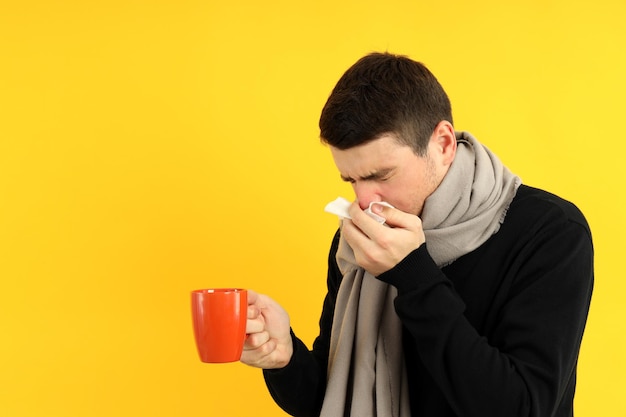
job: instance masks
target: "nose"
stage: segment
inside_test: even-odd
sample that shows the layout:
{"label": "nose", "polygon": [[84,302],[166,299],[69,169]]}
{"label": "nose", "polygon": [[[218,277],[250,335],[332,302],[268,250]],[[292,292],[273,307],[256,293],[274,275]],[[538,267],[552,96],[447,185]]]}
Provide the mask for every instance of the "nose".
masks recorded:
{"label": "nose", "polygon": [[369,207],[371,202],[379,202],[383,201],[380,191],[377,186],[373,182],[363,181],[357,181],[353,183],[353,189],[356,196],[357,201],[361,209],[364,210]]}

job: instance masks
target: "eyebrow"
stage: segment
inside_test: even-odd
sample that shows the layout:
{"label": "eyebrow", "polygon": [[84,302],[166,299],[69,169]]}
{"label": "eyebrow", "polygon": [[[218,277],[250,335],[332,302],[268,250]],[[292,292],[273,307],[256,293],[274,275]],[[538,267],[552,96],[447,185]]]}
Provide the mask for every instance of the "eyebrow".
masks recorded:
{"label": "eyebrow", "polygon": [[[378,180],[385,177],[391,173],[395,169],[391,168],[385,168],[378,170],[374,171],[367,175],[356,178],[361,181],[373,181]],[[346,182],[351,182],[355,181],[355,179],[341,175],[341,179]]]}

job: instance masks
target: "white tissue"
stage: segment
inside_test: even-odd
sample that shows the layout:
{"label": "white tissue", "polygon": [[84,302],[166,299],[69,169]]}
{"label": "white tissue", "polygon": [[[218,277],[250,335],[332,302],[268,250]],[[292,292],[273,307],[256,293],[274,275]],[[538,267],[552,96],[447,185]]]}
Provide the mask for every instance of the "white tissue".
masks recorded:
{"label": "white tissue", "polygon": [[340,218],[344,218],[351,219],[351,218],[348,212],[348,209],[351,204],[349,201],[341,197],[337,197],[335,200],[330,202],[326,205],[324,210],[329,213],[339,216]]}
{"label": "white tissue", "polygon": [[[337,197],[336,199],[330,202],[326,205],[324,210],[329,213],[339,216],[340,218],[344,218],[351,219],[351,218],[348,212],[348,209],[351,204],[351,202],[346,199],[341,197]],[[372,206],[375,204],[379,204],[388,207],[393,208],[393,206],[388,203],[384,202],[371,202],[368,207],[365,211],[368,215],[378,222],[384,224],[386,220],[385,218],[376,214],[371,211]]]}

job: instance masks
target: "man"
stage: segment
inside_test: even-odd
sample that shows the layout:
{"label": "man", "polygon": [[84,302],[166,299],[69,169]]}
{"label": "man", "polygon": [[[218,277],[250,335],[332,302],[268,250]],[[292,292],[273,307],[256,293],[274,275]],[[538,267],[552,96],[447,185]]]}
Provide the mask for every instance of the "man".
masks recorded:
{"label": "man", "polygon": [[[283,409],[294,416],[395,416],[556,417],[572,416],[578,354],[589,307],[593,283],[593,251],[590,231],[582,214],[572,204],[546,192],[525,185],[468,132],[455,132],[448,97],[434,76],[423,65],[402,56],[376,52],[359,60],[341,77],[321,113],[321,139],[328,144],[342,179],[351,183],[357,196],[332,243],[328,263],[328,289],[320,321],[320,332],[310,352],[291,330],[287,313],[268,296],[250,293],[247,338],[241,362],[263,369],[270,394]],[[382,225],[363,211],[372,203],[372,211],[385,219]]]}

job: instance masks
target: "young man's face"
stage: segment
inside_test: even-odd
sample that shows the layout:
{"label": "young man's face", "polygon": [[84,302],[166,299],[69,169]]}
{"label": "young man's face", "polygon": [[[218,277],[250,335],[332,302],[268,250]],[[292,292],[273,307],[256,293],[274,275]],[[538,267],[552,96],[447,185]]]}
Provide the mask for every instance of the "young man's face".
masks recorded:
{"label": "young man's face", "polygon": [[409,146],[399,144],[393,135],[389,134],[362,145],[343,150],[330,146],[333,158],[343,180],[352,184],[359,206],[363,209],[367,208],[371,202],[385,201],[402,211],[420,216],[425,202],[425,201],[436,189],[447,172],[447,167],[440,164],[441,158],[437,157],[436,145],[432,139],[426,156],[422,157],[417,155]]}

